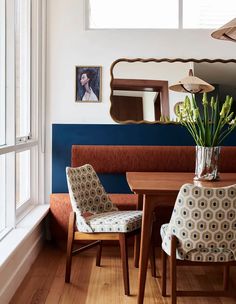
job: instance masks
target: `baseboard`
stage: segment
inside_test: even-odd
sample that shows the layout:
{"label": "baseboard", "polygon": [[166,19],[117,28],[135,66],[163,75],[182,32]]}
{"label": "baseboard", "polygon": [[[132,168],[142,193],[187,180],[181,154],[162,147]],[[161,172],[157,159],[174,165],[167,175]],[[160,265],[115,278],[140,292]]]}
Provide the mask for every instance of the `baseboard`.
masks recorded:
{"label": "baseboard", "polygon": [[8,304],[11,299],[15,293],[25,276],[28,272],[32,264],[35,260],[43,246],[44,235],[43,234],[40,225],[35,230],[24,242],[17,250],[17,252],[12,258],[3,270],[0,275],[4,275],[6,280],[4,286],[1,286],[0,293],[0,303]]}

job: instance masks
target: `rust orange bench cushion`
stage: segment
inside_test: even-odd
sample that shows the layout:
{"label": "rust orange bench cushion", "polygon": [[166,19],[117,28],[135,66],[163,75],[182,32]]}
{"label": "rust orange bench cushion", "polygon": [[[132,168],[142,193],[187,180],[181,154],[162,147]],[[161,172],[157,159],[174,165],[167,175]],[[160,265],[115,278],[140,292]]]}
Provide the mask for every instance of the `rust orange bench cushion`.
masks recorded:
{"label": "rust orange bench cushion", "polygon": [[156,172],[154,171],[165,172],[171,171],[176,172],[194,172],[195,156],[195,148],[191,146],[100,146],[88,145],[84,146],[80,145],[72,145],[72,155],[71,164],[74,168],[88,163],[92,165],[97,173],[125,173],[128,171],[138,171],[142,172],[149,171]]}
{"label": "rust orange bench cushion", "polygon": [[[90,163],[98,173],[105,174],[109,181],[109,175],[113,174],[121,175],[126,185],[125,172],[130,171],[139,171],[190,172],[194,172],[195,158],[195,147],[185,146],[106,146],[84,145],[72,145],[71,165],[75,167]],[[71,208],[68,194],[58,193],[53,193],[50,198],[51,220],[51,229],[52,237],[62,239],[66,237],[68,220]],[[236,172],[236,147],[223,147],[221,153],[220,172]],[[120,209],[134,209],[137,202],[137,196],[133,194],[126,194],[120,193],[118,194],[111,194],[111,198]],[[113,187],[114,181],[110,182]],[[108,190],[110,192],[117,192]],[[104,185],[106,190],[106,185]]]}
{"label": "rust orange bench cushion", "polygon": [[[75,167],[90,163],[98,173],[124,173],[128,171],[138,171],[143,172],[147,171],[152,172],[194,172],[195,168],[195,146],[113,146],[77,145],[73,145],[72,148],[71,165]],[[236,146],[230,147],[222,147],[220,159],[220,172],[236,172]]]}

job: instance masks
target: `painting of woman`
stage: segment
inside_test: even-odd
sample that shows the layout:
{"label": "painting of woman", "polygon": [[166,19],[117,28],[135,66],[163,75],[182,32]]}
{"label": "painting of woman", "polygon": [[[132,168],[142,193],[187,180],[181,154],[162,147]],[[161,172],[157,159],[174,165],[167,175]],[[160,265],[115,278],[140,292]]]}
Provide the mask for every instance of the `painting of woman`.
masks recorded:
{"label": "painting of woman", "polygon": [[76,77],[77,81],[76,96],[76,101],[89,102],[96,102],[100,101],[100,86],[101,68],[99,67],[76,67]]}

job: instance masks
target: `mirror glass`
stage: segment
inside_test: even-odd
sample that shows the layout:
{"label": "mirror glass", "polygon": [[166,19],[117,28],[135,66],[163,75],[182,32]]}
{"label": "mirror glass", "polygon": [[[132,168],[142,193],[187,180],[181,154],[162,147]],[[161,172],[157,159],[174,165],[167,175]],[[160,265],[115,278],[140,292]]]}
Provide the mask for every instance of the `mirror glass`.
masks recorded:
{"label": "mirror glass", "polygon": [[[175,84],[180,80],[188,76],[189,70],[193,70],[194,75],[213,85],[215,89],[211,94],[218,95],[219,99],[223,102],[226,95],[231,95],[234,99],[233,107],[236,108],[235,102],[236,98],[236,60],[231,59],[227,60],[216,59],[212,60],[206,59],[201,59],[197,60],[193,59],[117,59],[111,66],[111,104],[110,113],[114,121],[121,123],[137,123],[144,122],[148,123],[159,122],[176,122],[175,108],[176,104],[183,101],[188,93],[182,93],[169,90],[169,86]],[[196,99],[201,101],[203,94],[197,94]]]}

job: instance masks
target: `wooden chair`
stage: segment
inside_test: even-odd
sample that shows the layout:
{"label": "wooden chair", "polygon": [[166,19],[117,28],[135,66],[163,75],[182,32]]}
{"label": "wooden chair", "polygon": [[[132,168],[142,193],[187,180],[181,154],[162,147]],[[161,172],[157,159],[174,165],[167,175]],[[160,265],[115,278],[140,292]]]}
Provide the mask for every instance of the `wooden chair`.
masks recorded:
{"label": "wooden chair", "polygon": [[[103,240],[109,241],[119,240],[123,271],[124,289],[126,295],[130,295],[128,263],[127,244],[127,238],[134,235],[140,237],[140,230],[142,218],[142,211],[119,211],[117,207],[112,203],[104,189],[96,173],[91,165],[87,164],[77,168],[66,167],[66,172],[69,191],[73,212],[70,213],[68,232],[67,253],[67,257],[65,278],[65,282],[69,283],[70,281],[72,254],[80,252],[93,246],[98,245],[96,261],[96,265],[100,267],[102,244]],[[75,240],[84,241],[92,241],[94,242],[81,248],[73,251],[73,244]],[[139,248],[136,247],[136,264],[138,259]],[[135,243],[139,246],[139,240]]]}
{"label": "wooden chair", "polygon": [[[181,188],[175,203],[174,209],[169,224],[165,224],[161,226],[162,246],[162,295],[166,297],[166,264],[167,256],[170,261],[171,304],[175,304],[178,296],[210,296],[219,297],[236,295],[229,288],[229,276],[230,266],[236,266],[236,184],[228,187],[216,188],[199,187],[191,184],[184,184]],[[222,290],[192,291],[177,290],[176,266],[207,266],[211,265],[223,267],[224,271],[223,276],[223,286]]]}

